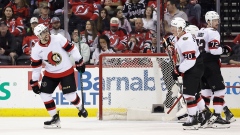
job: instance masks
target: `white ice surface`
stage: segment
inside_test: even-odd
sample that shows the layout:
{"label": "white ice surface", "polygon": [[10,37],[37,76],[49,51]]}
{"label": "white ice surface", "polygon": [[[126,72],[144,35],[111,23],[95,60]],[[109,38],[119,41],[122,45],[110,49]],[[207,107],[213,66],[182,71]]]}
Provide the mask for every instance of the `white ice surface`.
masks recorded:
{"label": "white ice surface", "polygon": [[29,118],[23,117],[0,117],[0,135],[240,135],[240,118],[234,123],[231,124],[231,128],[227,129],[201,129],[193,131],[188,130],[188,131],[182,129],[182,123],[172,122],[143,121],[100,121],[94,118],[86,118],[88,119],[80,118],[71,118],[61,117],[61,123],[62,129],[43,129],[43,121],[51,119],[46,117],[34,117]]}

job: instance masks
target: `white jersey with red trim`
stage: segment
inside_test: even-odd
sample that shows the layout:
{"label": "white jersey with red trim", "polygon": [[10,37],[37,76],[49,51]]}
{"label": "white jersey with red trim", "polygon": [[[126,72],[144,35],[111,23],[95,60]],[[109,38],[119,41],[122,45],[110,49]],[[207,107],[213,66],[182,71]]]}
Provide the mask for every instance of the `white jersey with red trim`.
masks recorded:
{"label": "white jersey with red trim", "polygon": [[33,82],[39,80],[40,75],[43,61],[45,64],[45,70],[44,75],[53,78],[58,78],[66,76],[72,74],[74,71],[71,61],[69,57],[69,53],[70,53],[75,61],[79,61],[82,57],[79,52],[78,49],[63,36],[60,34],[56,34],[58,35],[50,35],[50,39],[48,43],[46,44],[41,44],[40,41],[36,43],[34,47],[32,49],[31,58],[32,62],[31,65],[33,69],[32,78]]}
{"label": "white jersey with red trim", "polygon": [[194,37],[189,33],[185,33],[187,34],[182,35],[176,43],[175,41],[175,53],[177,58],[176,64],[179,65],[179,71],[182,73],[184,73],[195,65],[196,61],[196,59],[200,54],[197,43]]}
{"label": "white jersey with red trim", "polygon": [[218,31],[216,29],[212,28],[201,28],[198,32],[197,36],[196,38],[198,43],[200,47],[204,48],[204,49],[207,53],[211,53],[213,55],[221,55],[223,50],[222,51],[222,47],[220,47],[220,35]]}

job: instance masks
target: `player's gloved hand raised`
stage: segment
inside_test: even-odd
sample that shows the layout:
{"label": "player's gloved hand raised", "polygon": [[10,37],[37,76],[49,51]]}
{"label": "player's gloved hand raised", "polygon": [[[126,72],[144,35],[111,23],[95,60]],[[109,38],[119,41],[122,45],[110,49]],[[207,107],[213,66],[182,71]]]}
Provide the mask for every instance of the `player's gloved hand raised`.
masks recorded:
{"label": "player's gloved hand raised", "polygon": [[181,72],[179,72],[179,66],[176,66],[172,73],[172,76],[174,80],[177,80],[178,78],[181,74]]}
{"label": "player's gloved hand raised", "polygon": [[85,71],[86,66],[85,65],[83,61],[83,58],[81,59],[77,62],[75,62],[76,68],[78,71],[79,72],[84,73]]}
{"label": "player's gloved hand raised", "polygon": [[224,45],[222,48],[223,52],[222,55],[225,55],[230,56],[232,51],[231,47],[227,45]]}
{"label": "player's gloved hand raised", "polygon": [[79,117],[83,116],[85,119],[88,115],[88,113],[86,109],[84,108],[83,108],[79,111],[78,115]]}
{"label": "player's gloved hand raised", "polygon": [[41,93],[39,86],[38,81],[36,81],[30,80],[30,84],[34,93],[37,94]]}

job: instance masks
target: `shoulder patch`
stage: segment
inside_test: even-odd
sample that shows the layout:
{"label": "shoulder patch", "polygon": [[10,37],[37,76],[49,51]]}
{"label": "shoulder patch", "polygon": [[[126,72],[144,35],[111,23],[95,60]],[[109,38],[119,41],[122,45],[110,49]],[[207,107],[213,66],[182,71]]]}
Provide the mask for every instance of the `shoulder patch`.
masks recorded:
{"label": "shoulder patch", "polygon": [[183,40],[187,40],[189,38],[187,37],[183,37]]}

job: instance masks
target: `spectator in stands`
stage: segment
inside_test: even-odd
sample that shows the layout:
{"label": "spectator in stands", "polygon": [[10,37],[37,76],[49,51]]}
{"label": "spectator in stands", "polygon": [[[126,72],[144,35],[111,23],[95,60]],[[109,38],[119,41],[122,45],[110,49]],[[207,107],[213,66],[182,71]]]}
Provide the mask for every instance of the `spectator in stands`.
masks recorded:
{"label": "spectator in stands", "polygon": [[50,30],[51,35],[52,34],[56,34],[55,35],[59,33],[60,34],[67,38],[70,42],[71,40],[71,38],[68,32],[62,29],[60,29],[61,24],[60,23],[60,19],[57,17],[53,17],[51,20],[52,30]]}
{"label": "spectator in stands", "polygon": [[146,9],[144,15],[142,19],[143,23],[143,27],[146,29],[153,30],[151,31],[156,31],[156,28],[157,20],[154,20],[153,17],[153,8],[151,7],[146,7]]}
{"label": "spectator in stands", "polygon": [[[72,38],[72,42],[75,46],[76,47],[77,47],[80,53],[83,58],[84,63],[88,64],[90,57],[90,46],[89,48],[88,44],[81,42],[80,41],[78,29],[74,29],[74,31],[73,31],[71,36]],[[75,64],[75,62],[73,58],[72,59],[72,63]]]}
{"label": "spectator in stands", "polygon": [[[157,53],[157,33],[152,33],[151,36],[151,40],[152,42],[146,46],[145,45],[144,49],[143,53]],[[164,48],[160,46],[160,53],[164,53],[165,51],[165,49]]]}
{"label": "spectator in stands", "polygon": [[15,15],[22,18],[24,23],[28,23],[28,22],[30,18],[30,13],[29,9],[30,10],[29,6],[26,1],[27,0],[13,0],[15,1],[11,1],[7,6],[13,7],[12,8],[13,10]]}
{"label": "spectator in stands", "polygon": [[188,21],[188,17],[186,13],[182,11],[179,11],[177,8],[178,3],[177,0],[167,0],[167,11],[164,15],[164,21],[165,19],[167,23],[168,24],[164,26],[168,28],[164,28],[168,31],[165,32],[168,33],[170,32],[170,28],[171,22],[173,19],[173,18],[177,17],[181,17],[182,18],[186,21]]}
{"label": "spectator in stands", "polygon": [[236,45],[232,47],[233,53],[232,51],[233,55],[231,55],[231,56],[226,59],[228,59],[228,63],[231,64],[233,64],[240,65],[240,45]]}
{"label": "spectator in stands", "polygon": [[126,48],[126,50],[124,50],[124,53],[140,53],[140,45],[137,38],[135,37],[130,37],[128,43],[128,44]]}
{"label": "spectator in stands", "polygon": [[104,8],[108,10],[108,13],[113,13],[115,9],[116,10],[117,9],[122,10],[123,9],[122,0],[105,0],[104,4]]}
{"label": "spectator in stands", "polygon": [[106,30],[108,30],[106,31],[110,30],[110,18],[108,14],[108,11],[107,10],[103,8],[100,12],[100,16],[98,17],[97,24],[97,29],[99,33],[101,33]]}
{"label": "spectator in stands", "polygon": [[109,31],[105,31],[104,30],[103,35],[107,35],[110,41],[110,46],[116,51],[120,52],[124,50],[125,50],[126,44],[127,46],[128,37],[127,32],[123,29],[119,27],[119,19],[115,17],[112,17],[110,21],[110,29]]}
{"label": "spectator in stands", "polygon": [[86,21],[91,20],[96,21],[99,15],[99,11],[97,7],[96,3],[94,3],[94,0],[69,0],[69,4],[71,5],[70,8],[71,8],[73,13],[81,19],[81,29],[78,31],[84,31],[85,29]]}
{"label": "spectator in stands", "polygon": [[2,17],[2,12],[4,8],[4,6],[5,8],[8,3],[9,5],[10,0],[0,0],[0,20]]}
{"label": "spectator in stands", "polygon": [[109,36],[103,35],[101,35],[98,39],[98,43],[97,50],[96,48],[93,54],[92,58],[94,65],[98,65],[99,63],[99,55],[105,53],[115,53],[114,49],[110,46],[110,41],[108,37]]}
{"label": "spectator in stands", "polygon": [[104,4],[104,0],[94,0],[94,1],[97,6],[99,11],[101,11]]}
{"label": "spectator in stands", "polygon": [[240,34],[238,34],[233,41],[234,44],[239,45],[240,43]]}
{"label": "spectator in stands", "polygon": [[11,65],[15,64],[15,60],[17,57],[16,48],[15,41],[16,43],[14,35],[12,35],[8,29],[7,24],[6,22],[1,20],[0,23],[0,64],[3,65]]}
{"label": "spectator in stands", "polygon": [[183,11],[187,14],[188,18],[188,21],[192,24],[197,26],[200,27],[201,21],[200,23],[201,13],[201,8],[200,4],[197,4],[197,0],[180,0],[180,4],[177,6],[179,10]]}
{"label": "spectator in stands", "polygon": [[146,30],[143,26],[143,23],[142,18],[137,18],[135,22],[135,30],[134,30],[131,32],[130,33],[129,37],[135,37],[138,39],[140,46],[140,50],[141,48],[140,52],[143,52],[144,46],[145,46],[151,43],[151,31],[147,29]]}
{"label": "spectator in stands", "polygon": [[86,22],[85,31],[82,31],[80,34],[81,42],[88,44],[90,48],[90,52],[93,53],[97,46],[97,43],[98,39],[97,39],[100,34],[97,31],[96,26],[94,21],[90,20]]}
{"label": "spectator in stands", "polygon": [[[69,6],[68,10],[68,20],[69,18],[68,25],[68,32],[71,33],[75,30],[73,29],[78,29],[80,31],[81,29],[85,29],[86,28],[82,28],[81,19],[75,15],[74,14],[72,11],[72,10]],[[64,14],[63,14],[58,18],[60,18],[61,26],[64,26]],[[72,5],[68,5],[70,6]]]}
{"label": "spectator in stands", "polygon": [[36,26],[37,26],[39,22],[37,18],[36,17],[32,17],[30,20],[30,23],[31,27],[29,31],[28,31],[26,35],[23,39],[22,47],[23,53],[21,56],[20,55],[16,62],[17,65],[30,65],[31,62],[30,57],[31,52],[31,48],[34,47],[35,43],[37,43],[39,40],[37,36],[36,35],[35,36],[33,31]]}
{"label": "spectator in stands", "polygon": [[43,1],[43,3],[42,1],[39,5],[40,15],[38,18],[39,22],[39,24],[43,24],[50,29],[52,29],[52,26],[50,22],[51,20],[50,14],[50,10],[49,7],[48,2]]}
{"label": "spectator in stands", "polygon": [[15,16],[14,12],[13,14],[13,9],[10,7],[6,7],[3,11],[4,14],[3,15],[2,20],[4,21],[9,25],[7,25],[9,29],[9,30],[15,37],[24,35],[25,33],[23,23],[22,18]]}
{"label": "spectator in stands", "polygon": [[129,23],[133,23],[134,24],[136,18],[142,18],[144,14],[145,8],[145,4],[141,2],[138,0],[130,0],[129,3],[125,3],[123,9],[123,13],[126,18],[131,22]]}
{"label": "spectator in stands", "polygon": [[[147,6],[152,7],[154,9],[153,14],[153,19],[156,20],[157,20],[157,11],[156,13],[157,9],[157,1],[155,0],[149,0],[147,4]],[[166,5],[165,1],[167,0],[164,0],[164,2],[163,4],[163,0],[160,0],[160,10],[161,14],[160,15],[160,20],[163,20],[164,13],[168,12],[167,11],[166,9]]]}
{"label": "spectator in stands", "polygon": [[132,31],[132,30],[131,26],[128,20],[124,17],[121,9],[116,9],[114,15],[114,16],[118,18],[120,22],[119,25],[119,27],[125,29],[128,34]]}

